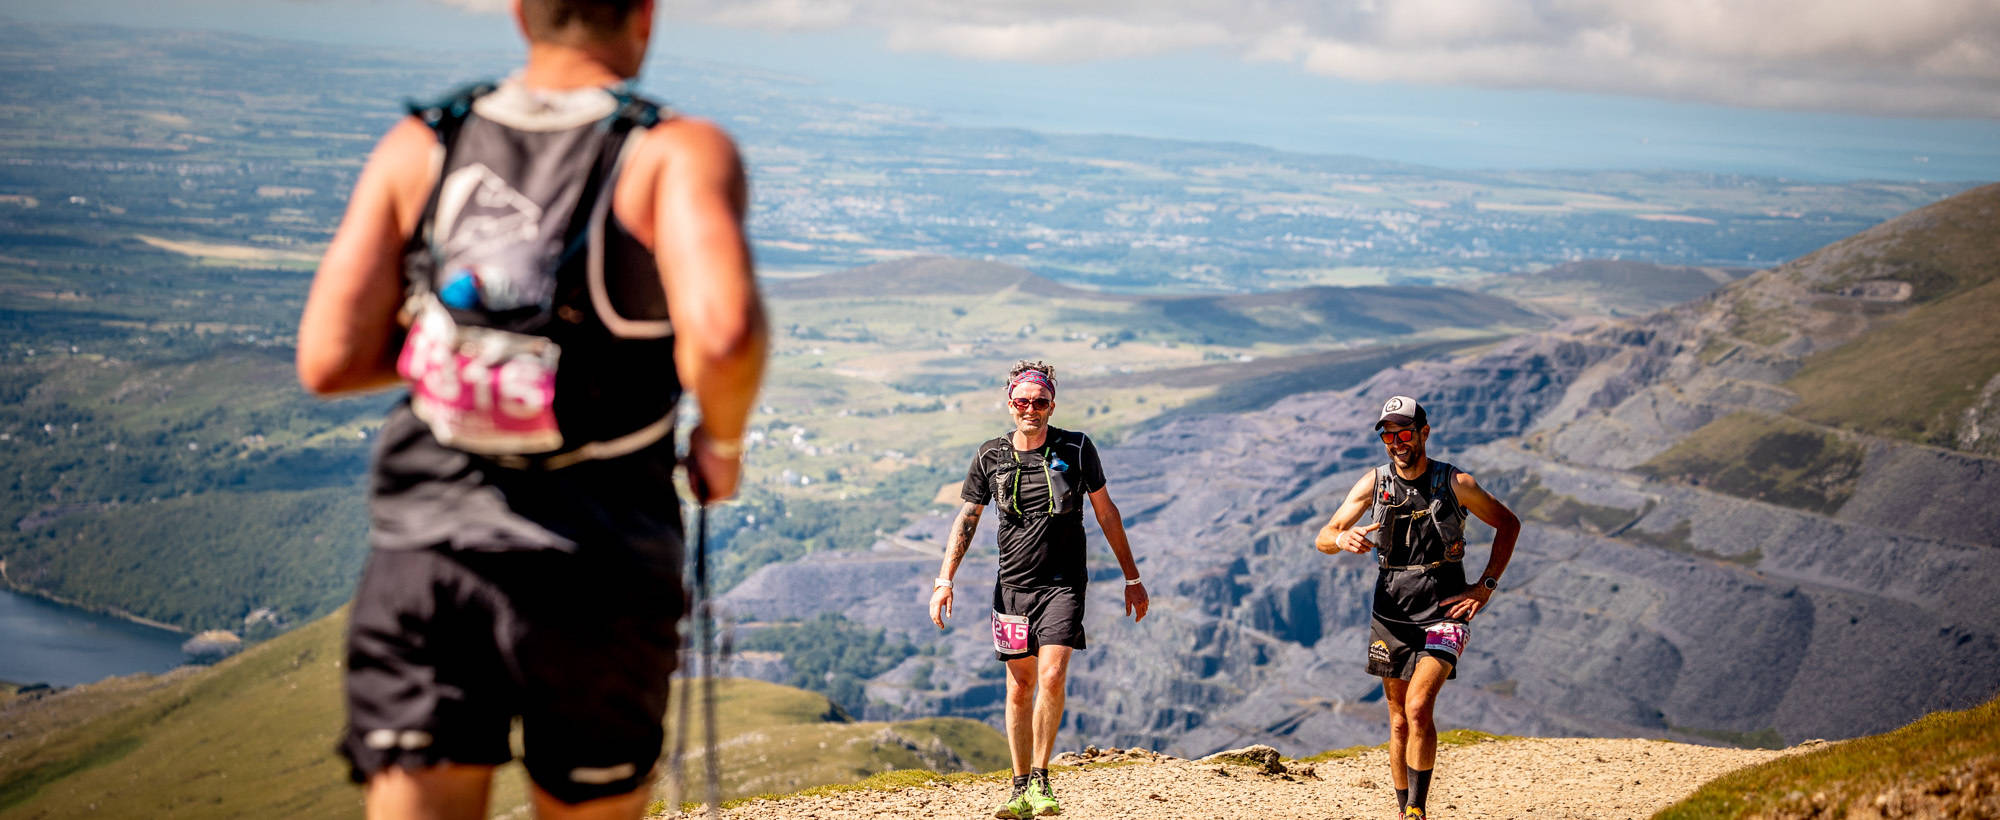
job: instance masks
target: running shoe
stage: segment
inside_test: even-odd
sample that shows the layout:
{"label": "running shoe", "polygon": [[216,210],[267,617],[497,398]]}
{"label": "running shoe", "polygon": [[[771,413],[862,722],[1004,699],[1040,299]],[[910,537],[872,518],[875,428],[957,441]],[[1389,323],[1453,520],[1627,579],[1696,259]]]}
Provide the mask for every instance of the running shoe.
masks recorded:
{"label": "running shoe", "polygon": [[1027,820],[1034,817],[1034,810],[1027,800],[1026,789],[1021,789],[1013,792],[1009,799],[996,809],[993,816],[999,820]]}
{"label": "running shoe", "polygon": [[1054,795],[1052,788],[1045,778],[1034,778],[1024,795],[1024,799],[1032,811],[1032,815],[1023,815],[1023,817],[1034,817],[1061,815],[1062,808]]}
{"label": "running shoe", "polygon": [[1426,820],[1425,810],[1414,806],[1406,807],[1403,817],[1406,820]]}

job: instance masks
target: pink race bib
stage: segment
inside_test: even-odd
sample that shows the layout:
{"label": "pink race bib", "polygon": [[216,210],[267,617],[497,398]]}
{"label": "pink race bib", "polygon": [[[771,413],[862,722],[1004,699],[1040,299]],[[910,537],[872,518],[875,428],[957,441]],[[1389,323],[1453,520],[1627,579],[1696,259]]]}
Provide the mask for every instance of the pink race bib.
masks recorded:
{"label": "pink race bib", "polygon": [[995,611],[992,615],[992,622],[995,651],[1004,654],[1021,654],[1028,652],[1029,642],[1029,622],[1026,616],[1001,614]]}
{"label": "pink race bib", "polygon": [[1442,622],[1425,628],[1425,650],[1447,653],[1455,658],[1461,655],[1468,636],[1468,629],[1466,625],[1453,622]]}
{"label": "pink race bib", "polygon": [[548,339],[483,328],[458,326],[433,298],[420,309],[398,360],[397,371],[411,386],[413,412],[428,424],[440,443],[466,451],[490,455],[513,455],[549,452],[561,448],[562,440],[553,410],[559,347]]}

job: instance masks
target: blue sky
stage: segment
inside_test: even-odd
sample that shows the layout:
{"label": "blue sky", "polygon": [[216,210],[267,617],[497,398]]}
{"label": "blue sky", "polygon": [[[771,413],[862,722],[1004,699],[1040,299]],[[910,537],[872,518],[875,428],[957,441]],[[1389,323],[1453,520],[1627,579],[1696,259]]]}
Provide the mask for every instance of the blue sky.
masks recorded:
{"label": "blue sky", "polygon": [[[840,98],[911,106],[961,124],[1247,142],[1316,153],[1341,153],[1456,168],[1685,169],[1821,179],[2000,180],[2000,0],[1908,0],[1897,5],[1858,0],[1348,0],[1344,2],[1203,0],[994,2],[858,0],[663,1],[654,53],[795,75]],[[59,5],[3,0],[0,13],[23,19],[216,29],[321,41],[452,50],[519,50],[501,0],[73,0]]]}

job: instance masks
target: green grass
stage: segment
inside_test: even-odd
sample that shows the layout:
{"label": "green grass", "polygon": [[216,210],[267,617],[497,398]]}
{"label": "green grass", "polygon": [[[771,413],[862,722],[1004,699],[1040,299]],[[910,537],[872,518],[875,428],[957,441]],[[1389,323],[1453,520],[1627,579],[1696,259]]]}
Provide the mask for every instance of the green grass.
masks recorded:
{"label": "green grass", "polygon": [[[224,812],[250,816],[325,817],[352,816],[358,809],[358,792],[345,786],[344,768],[330,754],[341,722],[337,666],[343,618],[328,618],[266,643],[206,671],[182,677],[93,718],[30,737],[18,732],[0,761],[0,793],[8,794],[7,816],[76,816],[89,813],[89,805],[118,807],[118,814],[161,818],[215,816]],[[96,692],[87,689],[45,700],[46,708],[91,711]]]}
{"label": "green grass", "polygon": [[1731,773],[1703,785],[1695,794],[1655,815],[1655,820],[1685,820],[1768,816],[1787,806],[1793,794],[1825,794],[1828,799],[1823,813],[1788,815],[1837,817],[1888,787],[1917,785],[1976,759],[2000,755],[2000,698],[1967,710],[1935,712],[1895,731],[1837,743],[1816,751],[1784,757]]}
{"label": "green grass", "polygon": [[[2000,369],[2000,323],[1991,320],[2000,313],[2000,281],[1992,281],[1948,299],[1913,308],[1890,322],[1845,345],[1813,356],[1785,386],[1798,394],[1801,400],[1787,411],[1790,415],[1825,425],[1944,447],[1956,447],[1955,434],[1965,410],[1977,400],[1980,390]],[[1988,454],[2000,454],[2000,441],[1983,442]]]}
{"label": "green grass", "polygon": [[1839,436],[1791,419],[1741,411],[1709,423],[1639,467],[1638,471],[1658,479],[1670,479],[1736,496],[1827,514],[1834,512],[1851,496],[1865,456],[1863,448]]}

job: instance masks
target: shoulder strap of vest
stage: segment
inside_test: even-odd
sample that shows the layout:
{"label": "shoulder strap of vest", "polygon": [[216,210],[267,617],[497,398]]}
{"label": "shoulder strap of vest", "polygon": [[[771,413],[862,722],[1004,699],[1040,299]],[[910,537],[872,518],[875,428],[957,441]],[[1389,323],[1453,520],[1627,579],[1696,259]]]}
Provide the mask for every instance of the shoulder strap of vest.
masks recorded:
{"label": "shoulder strap of vest", "polygon": [[608,134],[593,162],[564,235],[569,239],[556,263],[555,269],[562,278],[557,283],[558,303],[580,307],[589,306],[588,284],[575,278],[583,272],[582,266],[575,266],[571,274],[564,276],[563,272],[573,268],[566,262],[585,249],[592,240],[591,224],[608,216],[607,186],[614,184],[621,170],[625,144],[634,129],[651,128],[664,118],[657,104],[631,93],[627,84],[607,89],[618,103],[616,109],[598,124],[598,128]]}
{"label": "shoulder strap of vest", "polygon": [[608,90],[618,102],[618,107],[607,120],[607,127],[616,127],[627,129],[634,127],[649,128],[657,124],[663,117],[660,106],[644,98],[631,93],[628,85],[622,84]]}
{"label": "shoulder strap of vest", "polygon": [[496,89],[497,85],[490,81],[481,81],[465,85],[437,99],[427,102],[412,99],[404,101],[407,112],[422,121],[433,130],[442,145],[449,146],[466,119],[470,116],[473,103],[476,99]]}
{"label": "shoulder strap of vest", "polygon": [[1441,462],[1432,462],[1437,466],[1433,471],[1431,495],[1433,499],[1441,499],[1445,502],[1440,510],[1448,510],[1449,514],[1462,521],[1465,515],[1465,510],[1456,497],[1455,488],[1455,478],[1459,471],[1455,466]]}
{"label": "shoulder strap of vest", "polygon": [[[433,237],[435,219],[443,184],[443,171],[449,164],[449,154],[462,127],[471,114],[474,101],[496,89],[497,85],[489,80],[467,84],[433,101],[405,100],[406,111],[431,129],[438,141],[437,175],[409,242],[406,253],[422,250],[435,257]],[[427,270],[405,268],[406,284],[413,291],[431,287],[433,283],[426,281],[429,277]]]}
{"label": "shoulder strap of vest", "polygon": [[1386,517],[1385,499],[1389,493],[1391,485],[1391,473],[1394,465],[1384,464],[1376,467],[1374,471],[1375,479],[1375,491],[1372,499],[1375,518],[1377,522],[1383,521]]}

